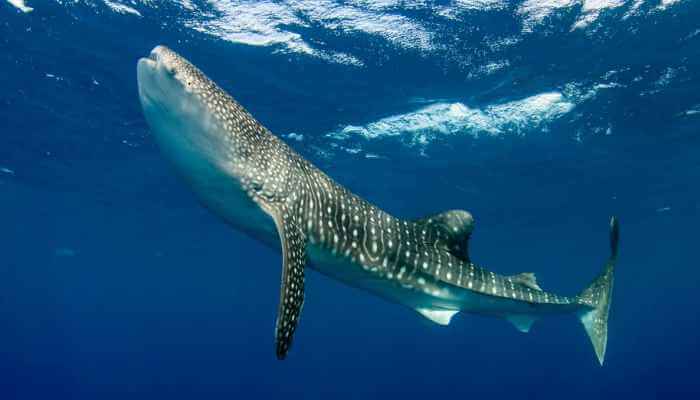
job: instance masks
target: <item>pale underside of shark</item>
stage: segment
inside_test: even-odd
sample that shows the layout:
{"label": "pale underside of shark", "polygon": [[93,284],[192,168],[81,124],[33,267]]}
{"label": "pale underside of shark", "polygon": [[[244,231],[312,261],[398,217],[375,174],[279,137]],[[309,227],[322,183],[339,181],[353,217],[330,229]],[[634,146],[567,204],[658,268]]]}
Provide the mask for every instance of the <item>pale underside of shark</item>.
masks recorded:
{"label": "pale underside of shark", "polygon": [[466,247],[475,222],[467,211],[453,210],[411,221],[396,218],[352,193],[329,177],[271,133],[230,96],[187,60],[166,47],[157,46],[147,58],[139,59],[137,71],[139,94],[145,116],[164,154],[204,204],[234,227],[272,246],[281,247],[283,259],[282,278],[275,335],[276,355],[282,360],[288,353],[304,301],[304,275],[306,266],[348,284],[410,308],[438,324],[447,325],[455,314],[461,311],[505,318],[526,333],[536,319],[550,314],[573,313],[578,316],[590,338],[599,361],[603,364],[607,339],[607,326],[618,240],[618,226],[615,218],[611,220],[611,254],[601,274],[577,296],[568,297],[542,291],[531,272],[506,277],[486,270],[472,263]]}

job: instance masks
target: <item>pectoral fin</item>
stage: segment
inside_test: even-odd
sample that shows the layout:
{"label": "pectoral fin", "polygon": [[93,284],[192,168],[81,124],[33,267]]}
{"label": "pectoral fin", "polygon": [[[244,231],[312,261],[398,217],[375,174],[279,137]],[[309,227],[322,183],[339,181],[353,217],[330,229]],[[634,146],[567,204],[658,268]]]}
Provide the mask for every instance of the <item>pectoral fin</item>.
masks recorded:
{"label": "pectoral fin", "polygon": [[281,360],[285,358],[291,346],[293,335],[296,329],[304,300],[304,270],[306,262],[306,241],[303,233],[294,222],[292,217],[285,212],[278,216],[273,216],[280,236],[283,256],[283,265],[280,295],[276,324],[275,341],[277,358]]}

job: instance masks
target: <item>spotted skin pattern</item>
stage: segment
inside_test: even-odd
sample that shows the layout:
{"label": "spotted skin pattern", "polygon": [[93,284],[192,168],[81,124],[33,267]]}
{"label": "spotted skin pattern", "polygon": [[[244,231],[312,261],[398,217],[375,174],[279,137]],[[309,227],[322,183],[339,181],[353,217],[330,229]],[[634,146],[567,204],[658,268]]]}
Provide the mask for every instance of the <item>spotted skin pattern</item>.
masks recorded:
{"label": "spotted skin pattern", "polygon": [[[592,339],[600,360],[607,334],[607,322],[613,263],[581,296],[568,297],[542,291],[537,284],[533,274],[502,276],[480,267],[470,261],[467,246],[473,227],[473,217],[467,211],[453,210],[415,221],[401,220],[374,206],[337,183],[271,133],[230,96],[193,65],[170,49],[159,46],[139,64],[139,90],[145,110],[158,109],[174,115],[193,113],[198,119],[197,129],[217,135],[193,135],[178,139],[182,148],[196,148],[196,152],[205,154],[201,170],[212,169],[233,177],[245,195],[273,219],[278,233],[283,255],[283,269],[275,337],[277,358],[283,359],[289,351],[304,301],[304,272],[310,249],[333,259],[335,267],[321,267],[322,261],[311,260],[311,266],[356,286],[354,277],[361,276],[363,281],[382,288],[377,294],[414,307],[411,302],[420,302],[438,310],[460,310],[482,312],[476,305],[471,308],[459,302],[478,296],[480,303],[490,305],[483,313],[506,316],[510,306],[518,313],[578,312],[582,318],[592,318]],[[179,83],[190,100],[185,103],[158,101],[158,93],[152,87],[162,75],[148,74],[148,67]],[[212,191],[207,182],[197,182],[197,174],[189,173],[186,177],[196,187]],[[224,202],[206,201],[214,211],[226,208]],[[605,312],[594,312],[604,303]]]}

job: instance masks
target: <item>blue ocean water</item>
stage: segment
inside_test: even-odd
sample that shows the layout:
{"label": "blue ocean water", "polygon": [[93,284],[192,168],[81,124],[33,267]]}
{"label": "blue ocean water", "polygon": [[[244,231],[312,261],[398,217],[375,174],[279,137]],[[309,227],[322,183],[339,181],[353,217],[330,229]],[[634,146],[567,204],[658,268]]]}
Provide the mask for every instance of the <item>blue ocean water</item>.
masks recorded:
{"label": "blue ocean water", "polygon": [[[700,393],[697,373],[700,360],[697,239],[700,199],[700,5],[690,0],[630,0],[296,1],[0,0],[0,399],[216,398],[545,398],[694,397]],[[478,223],[470,246],[474,261],[502,274],[535,271],[543,289],[574,295],[599,272],[607,256],[607,218],[616,214],[621,222],[621,246],[612,305],[606,365],[600,368],[581,325],[571,316],[542,319],[526,336],[502,320],[458,313],[449,327],[435,326],[414,312],[309,272],[306,301],[293,349],[285,362],[274,359],[273,331],[280,281],[280,255],[235,231],[204,209],[161,157],[142,115],[136,89],[135,62],[157,44],[168,45],[195,63],[274,132],[342,184],[398,217],[415,218],[455,207],[472,211]]]}

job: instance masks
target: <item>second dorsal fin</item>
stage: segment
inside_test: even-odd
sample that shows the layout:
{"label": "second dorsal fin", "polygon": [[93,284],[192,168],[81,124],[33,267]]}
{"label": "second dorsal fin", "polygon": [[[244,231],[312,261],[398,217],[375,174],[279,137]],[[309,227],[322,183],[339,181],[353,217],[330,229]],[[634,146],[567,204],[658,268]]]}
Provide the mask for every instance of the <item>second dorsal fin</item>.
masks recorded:
{"label": "second dorsal fin", "polygon": [[468,241],[474,226],[474,220],[472,216],[469,212],[462,210],[450,210],[444,212],[420,219],[414,222],[419,224],[423,224],[439,232],[439,236],[446,246],[448,251],[457,258],[469,263],[470,259],[468,249]]}
{"label": "second dorsal fin", "polygon": [[537,282],[535,274],[530,272],[522,273],[515,275],[507,277],[513,281],[513,282],[521,284],[535,290],[542,291]]}

